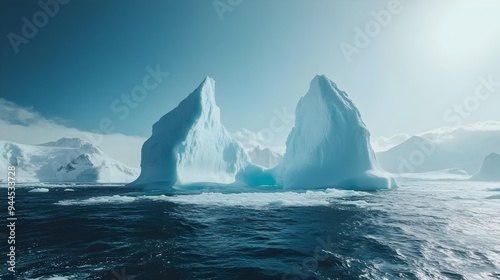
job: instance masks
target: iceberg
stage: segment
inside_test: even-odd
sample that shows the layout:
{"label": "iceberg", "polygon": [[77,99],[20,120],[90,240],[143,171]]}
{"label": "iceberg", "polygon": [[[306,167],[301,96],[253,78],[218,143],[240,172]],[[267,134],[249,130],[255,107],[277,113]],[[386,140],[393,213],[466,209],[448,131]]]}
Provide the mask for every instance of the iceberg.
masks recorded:
{"label": "iceberg", "polygon": [[339,90],[335,84],[323,76],[318,76],[311,82],[311,89],[299,102],[296,112],[296,124],[289,136],[284,157],[266,148],[257,148],[247,153],[239,141],[234,140],[220,121],[220,110],[215,101],[215,81],[208,77],[186,98],[174,109],[165,115],[153,125],[152,136],[143,144],[141,156],[141,175],[129,186],[138,186],[150,189],[170,190],[209,185],[256,187],[263,186],[274,188],[298,188],[303,189],[331,187],[360,190],[372,190],[396,187],[396,181],[379,167],[369,141],[370,135],[363,122],[357,109],[344,91]]}
{"label": "iceberg", "polygon": [[346,189],[361,190],[389,189],[397,186],[395,180],[388,174],[380,168],[370,143],[370,134],[362,120],[358,110],[347,94],[339,89],[337,85],[324,76],[316,76],[311,82],[309,91],[300,100],[296,108],[295,126],[289,134],[286,144],[286,151],[282,162],[276,169],[278,184],[282,184],[285,189],[297,189],[324,188],[333,187]]}
{"label": "iceberg", "polygon": [[500,181],[500,155],[495,153],[491,153],[485,158],[481,167],[479,171],[473,176],[472,176],[471,180],[480,181]]}
{"label": "iceberg", "polygon": [[203,183],[230,184],[236,182],[236,175],[242,170],[251,165],[251,160],[239,142],[233,139],[220,121],[220,110],[215,101],[215,81],[207,76],[199,86],[174,109],[165,115],[153,125],[152,135],[143,145],[141,153],[141,174],[131,185],[165,189],[169,189],[175,185],[178,186]]}

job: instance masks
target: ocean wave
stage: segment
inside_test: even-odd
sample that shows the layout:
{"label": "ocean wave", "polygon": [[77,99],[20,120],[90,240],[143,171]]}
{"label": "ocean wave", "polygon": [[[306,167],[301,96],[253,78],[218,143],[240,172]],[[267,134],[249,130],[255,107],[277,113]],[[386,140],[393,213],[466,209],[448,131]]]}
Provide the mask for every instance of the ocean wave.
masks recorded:
{"label": "ocean wave", "polygon": [[33,194],[33,192],[44,193],[49,192],[49,189],[47,188],[35,188],[31,190],[28,192],[32,192]]}
{"label": "ocean wave", "polygon": [[101,196],[85,199],[63,200],[55,204],[65,206],[72,205],[120,204],[136,202],[145,200],[154,201],[164,201],[182,204],[209,206],[236,207],[252,208],[271,207],[296,207],[319,206],[328,206],[336,199],[358,196],[366,196],[371,194],[363,192],[333,189],[328,189],[320,191],[290,192],[265,192],[243,193],[224,193],[206,192],[198,194],[174,195],[175,196],[159,195],[151,195],[133,196],[123,195]]}

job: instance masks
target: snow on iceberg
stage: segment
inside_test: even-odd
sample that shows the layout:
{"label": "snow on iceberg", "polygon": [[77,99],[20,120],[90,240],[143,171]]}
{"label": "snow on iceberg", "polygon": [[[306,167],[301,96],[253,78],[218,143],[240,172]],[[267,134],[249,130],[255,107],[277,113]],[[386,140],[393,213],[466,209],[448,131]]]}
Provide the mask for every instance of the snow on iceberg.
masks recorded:
{"label": "snow on iceberg", "polygon": [[276,170],[279,178],[278,183],[282,183],[285,189],[301,188],[300,189],[333,187],[360,190],[390,189],[397,186],[395,180],[380,168],[370,143],[370,134],[362,120],[358,110],[346,93],[338,89],[337,85],[324,76],[317,76],[312,80],[308,93],[301,98],[296,108],[295,126],[287,138],[286,151],[282,163]]}
{"label": "snow on iceberg", "polygon": [[220,110],[215,101],[215,81],[207,76],[199,87],[186,98],[174,109],[162,117],[153,127],[152,136],[143,144],[141,156],[141,173],[138,179],[129,185],[134,186],[145,186],[149,187],[167,189],[175,185],[187,185],[197,183],[211,183],[226,184],[235,183],[237,173],[251,164],[250,158],[239,142],[233,139],[220,121]]}
{"label": "snow on iceberg", "polygon": [[483,163],[479,171],[473,176],[472,176],[471,180],[482,181],[500,181],[500,155],[495,153],[491,153],[485,158]]}

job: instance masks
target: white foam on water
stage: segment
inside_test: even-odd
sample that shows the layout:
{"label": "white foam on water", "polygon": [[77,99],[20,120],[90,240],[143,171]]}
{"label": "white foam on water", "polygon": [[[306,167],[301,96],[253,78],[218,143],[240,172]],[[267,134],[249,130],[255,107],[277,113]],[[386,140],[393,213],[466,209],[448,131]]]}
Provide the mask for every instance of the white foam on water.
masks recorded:
{"label": "white foam on water", "polygon": [[63,200],[56,203],[58,205],[68,206],[73,205],[88,205],[107,204],[111,204],[130,203],[135,201],[139,198],[137,197],[123,196],[119,195],[116,195],[112,196],[107,196],[95,197],[87,199],[81,200]]}
{"label": "white foam on water", "polygon": [[351,205],[355,206],[359,208],[371,208],[383,206],[379,203],[374,203],[368,202],[364,200],[352,200],[350,201],[341,201],[340,204],[347,205]]}
{"label": "white foam on water", "polygon": [[33,189],[27,192],[31,192],[44,193],[49,192],[49,189],[47,188],[37,188]]}
{"label": "white foam on water", "polygon": [[[17,182],[16,184],[16,188],[50,188],[48,189],[55,188],[69,188],[67,187],[75,188],[79,188],[100,187],[123,187],[124,185],[125,184],[115,183],[43,183],[39,182],[31,183],[21,183]],[[0,183],[0,188],[4,188],[3,187],[7,188],[7,184],[3,183]]]}
{"label": "white foam on water", "polygon": [[76,276],[59,276],[55,275],[55,276],[42,277],[32,278],[26,278],[26,280],[69,280],[78,279],[78,277]]}
{"label": "white foam on water", "polygon": [[142,196],[125,196],[119,195],[95,197],[87,199],[65,200],[59,201],[56,205],[85,205],[130,203],[144,200],[157,201],[166,201],[181,204],[208,206],[235,207],[255,208],[268,207],[296,207],[319,206],[327,206],[336,200],[347,197],[360,196],[366,196],[371,194],[363,192],[352,191],[348,190],[328,189],[319,191],[291,192],[264,192],[242,193],[222,193],[206,192],[198,194],[168,196],[164,195],[150,196],[146,195]]}

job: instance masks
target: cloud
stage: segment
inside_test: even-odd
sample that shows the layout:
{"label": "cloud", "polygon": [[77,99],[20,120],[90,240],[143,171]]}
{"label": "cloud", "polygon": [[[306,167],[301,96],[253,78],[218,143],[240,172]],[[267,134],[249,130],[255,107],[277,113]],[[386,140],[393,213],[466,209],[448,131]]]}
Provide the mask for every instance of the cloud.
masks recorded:
{"label": "cloud", "polygon": [[39,144],[57,140],[63,137],[77,137],[98,146],[111,157],[133,167],[138,167],[140,164],[140,158],[141,148],[146,138],[138,136],[134,136],[117,133],[103,135],[98,133],[86,131],[68,127],[59,120],[45,118],[31,107],[22,107],[10,101],[0,98],[0,140],[4,140],[24,144]]}
{"label": "cloud", "polygon": [[442,127],[418,134],[417,135],[433,141],[437,143],[442,147],[448,150],[465,154],[478,155],[483,157],[493,152],[500,153],[500,121],[485,121],[469,125],[465,125],[454,127]]}
{"label": "cloud", "polygon": [[453,127],[449,127],[445,126],[425,132],[417,134],[417,135],[439,143],[447,141],[456,138],[460,134],[470,134],[475,131],[478,134],[493,134],[500,133],[500,121],[483,121],[485,122],[480,122],[469,125],[465,125]]}
{"label": "cloud", "polygon": [[42,117],[38,112],[34,111],[32,107],[21,107],[14,103],[0,97],[0,120],[1,120],[9,124],[18,125],[31,125],[35,124],[40,121]]}
{"label": "cloud", "polygon": [[268,148],[274,151],[282,154],[285,150],[284,146],[269,147],[266,143],[266,137],[260,132],[254,132],[244,128],[241,130],[230,134],[234,139],[239,141],[247,151],[253,150],[254,148],[258,146],[262,148]]}

